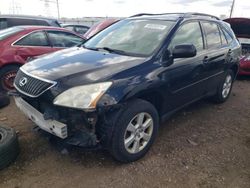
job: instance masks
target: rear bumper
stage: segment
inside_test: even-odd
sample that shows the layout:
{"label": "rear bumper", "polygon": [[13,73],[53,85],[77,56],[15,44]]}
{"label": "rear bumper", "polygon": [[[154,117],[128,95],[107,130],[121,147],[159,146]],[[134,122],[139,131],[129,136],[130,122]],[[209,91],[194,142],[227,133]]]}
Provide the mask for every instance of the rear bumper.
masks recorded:
{"label": "rear bumper", "polygon": [[250,68],[248,69],[240,68],[238,74],[239,75],[250,75]]}
{"label": "rear bumper", "polygon": [[250,63],[248,62],[241,62],[239,67],[239,71],[238,75],[250,75]]}

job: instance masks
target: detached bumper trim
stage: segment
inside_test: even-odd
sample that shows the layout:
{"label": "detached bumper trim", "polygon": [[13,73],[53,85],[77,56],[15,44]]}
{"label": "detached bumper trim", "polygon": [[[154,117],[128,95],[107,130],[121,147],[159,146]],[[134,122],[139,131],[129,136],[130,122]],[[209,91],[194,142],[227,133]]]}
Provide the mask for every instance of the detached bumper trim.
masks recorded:
{"label": "detached bumper trim", "polygon": [[41,113],[28,103],[20,97],[15,96],[14,99],[17,106],[26,116],[43,130],[52,134],[63,139],[67,138],[68,136],[67,125],[62,123],[58,121],[52,120],[44,120],[43,115],[42,113]]}

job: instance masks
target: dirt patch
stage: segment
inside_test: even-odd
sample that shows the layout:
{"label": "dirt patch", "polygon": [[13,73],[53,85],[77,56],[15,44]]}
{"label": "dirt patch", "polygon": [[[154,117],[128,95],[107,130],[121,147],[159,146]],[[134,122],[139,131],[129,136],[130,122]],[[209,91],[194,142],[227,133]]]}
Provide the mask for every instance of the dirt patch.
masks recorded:
{"label": "dirt patch", "polygon": [[52,144],[38,133],[32,130],[33,124],[22,115],[16,108],[12,101],[10,106],[0,110],[0,123],[5,124],[14,128],[19,132],[20,143],[21,147],[21,153],[15,164],[0,172],[0,187],[6,188],[19,187],[21,188],[52,187],[144,187],[219,187],[231,188],[240,187],[245,188],[250,186],[250,91],[249,80],[240,80],[235,83],[232,95],[226,103],[220,105],[216,105],[203,101],[197,103],[178,113],[162,125],[157,139],[150,151],[142,160],[126,165],[115,162],[106,151],[84,151],[79,148],[75,148],[63,154]]}

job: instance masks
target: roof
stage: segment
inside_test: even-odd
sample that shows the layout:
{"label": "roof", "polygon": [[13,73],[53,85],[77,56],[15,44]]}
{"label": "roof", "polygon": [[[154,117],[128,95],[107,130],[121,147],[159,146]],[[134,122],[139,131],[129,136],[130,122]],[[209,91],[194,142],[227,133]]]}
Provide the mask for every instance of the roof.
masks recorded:
{"label": "roof", "polygon": [[39,26],[33,25],[35,26],[31,25],[32,26],[26,25],[22,25],[20,26],[16,26],[14,27],[20,28],[24,30],[31,30],[46,29],[51,29],[60,30],[64,30],[69,31],[63,28],[50,26]]}
{"label": "roof", "polygon": [[59,24],[64,27],[69,26],[76,26],[89,28],[91,27],[85,25],[79,24]]}
{"label": "roof", "polygon": [[56,20],[58,19],[44,17],[40,16],[36,16],[24,15],[19,15],[5,14],[0,14],[0,18],[20,18],[33,19],[48,20]]}
{"label": "roof", "polygon": [[218,17],[211,15],[202,13],[189,12],[185,13],[167,13],[155,14],[143,13],[134,15],[129,18],[139,18],[152,19],[167,20],[171,20],[175,21],[182,18],[182,19],[187,18],[205,18],[209,19],[220,20]]}

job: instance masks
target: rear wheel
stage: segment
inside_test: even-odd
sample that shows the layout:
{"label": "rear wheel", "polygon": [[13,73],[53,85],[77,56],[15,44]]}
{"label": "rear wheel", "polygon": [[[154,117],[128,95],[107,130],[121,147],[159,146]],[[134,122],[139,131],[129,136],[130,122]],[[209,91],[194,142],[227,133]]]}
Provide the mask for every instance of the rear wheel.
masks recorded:
{"label": "rear wheel", "polygon": [[216,95],[213,98],[214,101],[218,103],[222,103],[226,101],[229,97],[232,89],[234,78],[234,74],[232,70],[229,70],[226,74],[223,80],[220,84],[217,90],[217,91]]}
{"label": "rear wheel", "polygon": [[110,150],[115,159],[122,162],[130,162],[135,161],[143,157],[147,152],[153,143],[158,132],[159,120],[158,114],[156,110],[152,104],[148,102],[143,100],[138,99],[129,103],[115,124]]}
{"label": "rear wheel", "polygon": [[0,91],[6,91],[4,92],[10,91],[14,89],[13,83],[16,76],[17,72],[19,68],[19,66],[15,65],[11,65],[4,67],[0,69]]}

